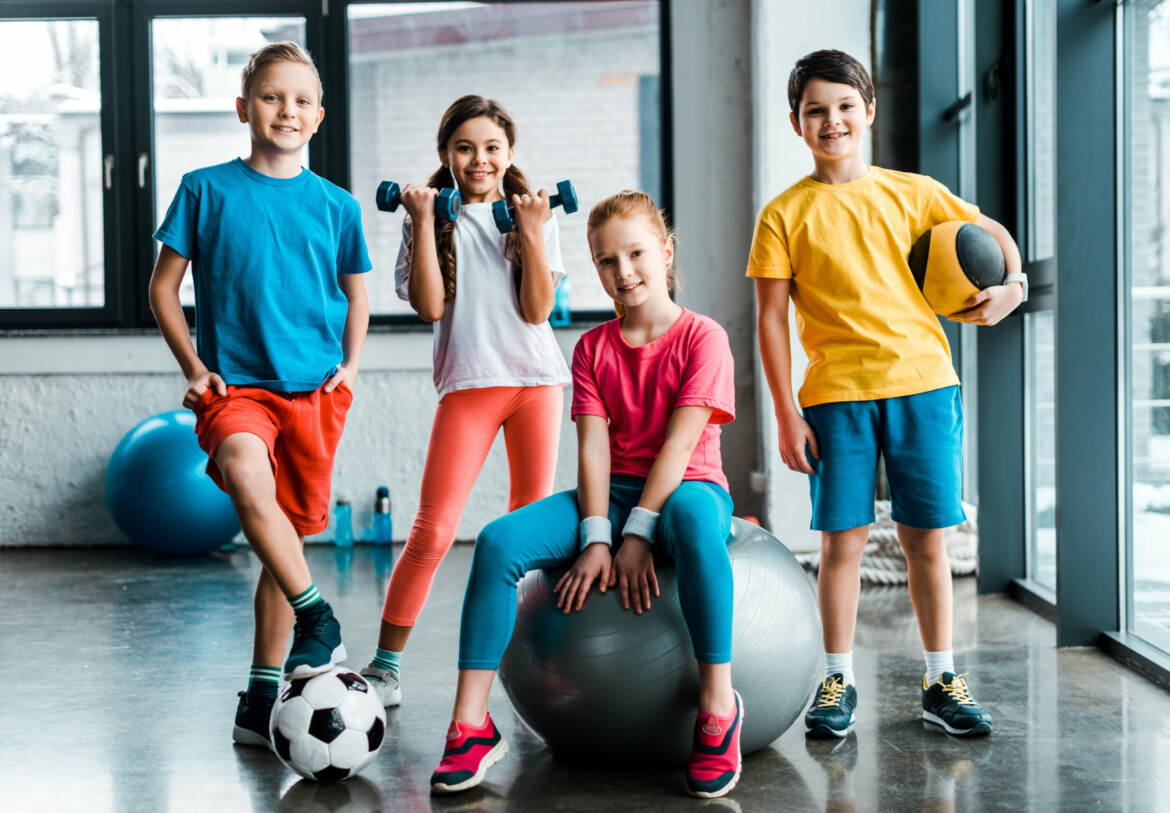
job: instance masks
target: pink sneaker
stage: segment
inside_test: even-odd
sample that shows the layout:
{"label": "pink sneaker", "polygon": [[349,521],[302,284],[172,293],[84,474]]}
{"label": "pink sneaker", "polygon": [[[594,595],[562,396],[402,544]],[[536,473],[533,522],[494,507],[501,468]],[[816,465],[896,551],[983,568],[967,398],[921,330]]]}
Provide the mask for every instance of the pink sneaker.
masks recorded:
{"label": "pink sneaker", "polygon": [[447,734],[445,751],[439,766],[431,776],[431,792],[441,794],[458,792],[477,786],[482,782],[488,768],[503,758],[508,752],[508,745],[496,728],[489,713],[482,727],[474,728],[465,723],[451,722]]}
{"label": "pink sneaker", "polygon": [[689,794],[701,798],[716,798],[727,794],[734,788],[740,777],[742,762],[740,747],[740,736],[744,711],[741,696],[735,691],[736,708],[734,713],[724,717],[713,714],[698,714],[691,753],[688,762],[686,777],[686,787]]}

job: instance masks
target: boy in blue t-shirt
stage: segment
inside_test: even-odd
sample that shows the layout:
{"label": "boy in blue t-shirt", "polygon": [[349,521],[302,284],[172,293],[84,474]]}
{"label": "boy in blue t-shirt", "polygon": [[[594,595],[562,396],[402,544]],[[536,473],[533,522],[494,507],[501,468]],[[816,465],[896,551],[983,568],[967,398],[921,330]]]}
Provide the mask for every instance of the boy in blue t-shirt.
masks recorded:
{"label": "boy in blue t-shirt", "polygon": [[[302,151],[323,120],[321,83],[311,56],[295,43],[281,41],[255,52],[244,69],[237,113],[251,131],[250,156],[186,174],[156,237],[162,244],[150,284],[150,303],[161,331],[188,381],[183,405],[196,412],[199,443],[209,456],[208,472],[233,501],[247,539],[263,565],[255,597],[256,628],[248,691],[240,693],[232,738],[238,743],[271,747],[268,726],[290,630],[295,625],[292,647],[282,669],[285,680],[324,672],[346,657],[338,622],[314,584],[302,548],[305,536],[327,528],[333,458],[343,429],[368,323],[368,309],[363,274],[371,269],[361,225],[360,209],[352,195],[301,167]],[[189,262],[193,266],[196,300],[196,346],[192,345],[178,292]]]}

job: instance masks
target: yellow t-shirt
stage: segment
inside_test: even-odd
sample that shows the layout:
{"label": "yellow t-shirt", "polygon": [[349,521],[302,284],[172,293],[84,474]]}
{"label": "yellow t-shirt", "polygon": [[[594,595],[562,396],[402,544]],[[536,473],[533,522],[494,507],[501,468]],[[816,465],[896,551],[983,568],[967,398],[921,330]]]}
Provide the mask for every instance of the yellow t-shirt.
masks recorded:
{"label": "yellow t-shirt", "polygon": [[765,205],[758,218],[747,268],[748,277],[791,279],[791,297],[795,305],[798,334],[810,361],[798,396],[802,408],[835,401],[871,400],[909,395],[958,384],[945,334],[916,284],[907,262],[913,242],[933,225],[952,220],[976,221],[980,210],[952,194],[944,185],[926,176],[871,167],[860,180],[829,186],[806,177]]}

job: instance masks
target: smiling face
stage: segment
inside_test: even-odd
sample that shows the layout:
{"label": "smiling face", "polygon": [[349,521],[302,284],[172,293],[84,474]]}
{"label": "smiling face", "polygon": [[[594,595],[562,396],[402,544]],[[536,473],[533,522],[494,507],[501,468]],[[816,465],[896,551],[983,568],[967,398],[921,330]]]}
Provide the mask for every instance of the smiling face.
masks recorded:
{"label": "smiling face", "polygon": [[590,231],[589,240],[592,257],[602,285],[608,295],[627,310],[647,304],[669,302],[668,268],[673,258],[673,245],[668,239],[663,238],[644,214],[612,218]]}
{"label": "smiling face", "polygon": [[850,85],[831,82],[814,77],[805,86],[797,114],[789,114],[794,128],[811,150],[816,162],[862,161],[865,129],[872,124],[875,113],[875,101],[866,105],[859,90]]}
{"label": "smiling face", "polygon": [[276,61],[263,66],[257,73],[252,83],[247,99],[237,98],[237,110],[240,120],[249,125],[254,152],[260,151],[273,155],[298,155],[317,131],[325,112],[321,106],[317,74],[312,66],[290,61]]}
{"label": "smiling face", "polygon": [[500,198],[500,189],[506,170],[511,166],[514,151],[503,128],[488,116],[479,116],[465,121],[457,128],[439,154],[442,164],[450,169],[464,203],[490,202]]}

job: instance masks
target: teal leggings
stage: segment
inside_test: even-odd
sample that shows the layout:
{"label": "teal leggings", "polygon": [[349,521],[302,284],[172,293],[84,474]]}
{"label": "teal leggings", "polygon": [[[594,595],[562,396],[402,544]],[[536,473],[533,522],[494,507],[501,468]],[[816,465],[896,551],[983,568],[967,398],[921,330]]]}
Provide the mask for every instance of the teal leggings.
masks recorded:
{"label": "teal leggings", "polygon": [[[462,611],[458,668],[496,670],[509,642],[515,622],[517,582],[530,570],[551,568],[572,563],[579,553],[579,510],[576,489],[554,495],[514,511],[488,524],[478,537]],[[733,597],[732,571],[726,547],[733,508],[731,497],[723,487],[706,481],[684,481],[671,495],[662,509],[655,542],[669,553],[676,565],[680,603],[698,661],[709,663],[730,662]],[[642,478],[611,476],[609,516],[612,522],[615,548],[621,542],[621,530],[631,510],[637,505],[646,481]]]}

